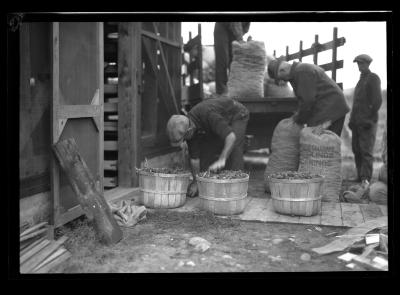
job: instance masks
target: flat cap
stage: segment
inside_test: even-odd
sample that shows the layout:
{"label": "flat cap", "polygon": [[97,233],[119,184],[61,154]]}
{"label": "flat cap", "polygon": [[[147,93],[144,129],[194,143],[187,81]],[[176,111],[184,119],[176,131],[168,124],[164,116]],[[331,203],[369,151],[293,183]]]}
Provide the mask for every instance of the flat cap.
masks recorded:
{"label": "flat cap", "polygon": [[187,126],[188,126],[187,122],[188,118],[186,116],[182,115],[172,115],[167,124],[167,132],[171,145],[177,147],[175,146],[180,146],[181,142],[183,141],[183,137],[187,130]]}
{"label": "flat cap", "polygon": [[279,67],[283,60],[284,62],[285,58],[284,56],[280,56],[279,58],[271,60],[268,65],[268,74],[272,79],[276,79],[277,77]]}
{"label": "flat cap", "polygon": [[361,54],[357,56],[356,56],[354,60],[352,61],[355,62],[362,62],[371,63],[373,59],[368,55],[366,54]]}

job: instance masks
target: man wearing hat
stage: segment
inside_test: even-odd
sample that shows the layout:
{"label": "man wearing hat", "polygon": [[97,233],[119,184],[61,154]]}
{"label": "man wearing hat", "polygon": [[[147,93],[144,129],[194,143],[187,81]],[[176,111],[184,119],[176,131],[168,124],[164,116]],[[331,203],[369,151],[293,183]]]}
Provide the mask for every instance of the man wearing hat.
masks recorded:
{"label": "man wearing hat", "polygon": [[216,22],[214,29],[214,39],[215,61],[215,70],[216,92],[219,95],[223,95],[227,92],[228,72],[230,65],[232,61],[232,41],[244,42],[243,37],[249,30],[250,22]]}
{"label": "man wearing hat", "polygon": [[352,131],[352,148],[355,158],[355,162],[357,170],[357,182],[361,182],[363,187],[367,187],[372,177],[373,161],[373,152],[376,136],[378,117],[378,111],[382,104],[381,87],[380,79],[377,74],[371,72],[369,68],[372,58],[366,54],[362,54],[355,57],[354,62],[356,62],[361,73],[360,78],[354,90],[353,105],[349,122],[349,127]]}
{"label": "man wearing hat", "polygon": [[167,133],[172,146],[179,146],[184,149],[187,142],[193,179],[192,183],[188,186],[187,196],[192,197],[197,195],[198,191],[196,179],[196,175],[201,171],[209,170],[216,171],[223,169],[240,170],[244,168],[243,155],[246,129],[249,118],[249,112],[243,105],[236,101],[229,98],[217,98],[205,100],[199,103],[190,110],[187,115],[173,115],[169,120],[167,124]]}
{"label": "man wearing hat", "polygon": [[280,80],[289,81],[291,84],[299,103],[298,109],[293,118],[298,125],[317,126],[330,130],[340,136],[344,123],[345,116],[350,109],[345,100],[344,94],[335,81],[328,77],[324,70],[317,65],[299,62],[288,63],[282,55],[280,58],[272,60],[268,65],[268,75],[275,80],[277,84]]}

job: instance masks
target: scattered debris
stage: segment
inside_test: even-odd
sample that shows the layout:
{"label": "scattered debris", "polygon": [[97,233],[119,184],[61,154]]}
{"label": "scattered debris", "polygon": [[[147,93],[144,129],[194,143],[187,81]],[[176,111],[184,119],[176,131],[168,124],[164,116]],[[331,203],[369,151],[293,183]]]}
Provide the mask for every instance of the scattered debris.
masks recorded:
{"label": "scattered debris", "polygon": [[165,267],[161,266],[160,268],[161,270],[165,270]]}
{"label": "scattered debris", "polygon": [[179,267],[181,267],[185,265],[185,262],[181,261],[179,261],[178,266]]}
{"label": "scattered debris", "polygon": [[350,262],[355,256],[358,256],[352,253],[348,252],[344,254],[337,257],[337,258],[346,262]]}
{"label": "scattered debris", "polygon": [[211,243],[204,239],[200,237],[194,237],[189,240],[189,244],[195,247],[195,250],[198,251],[204,252],[208,250],[211,244]]}
{"label": "scattered debris", "polygon": [[223,255],[222,258],[229,259],[234,259],[229,255]]}
{"label": "scattered debris", "polygon": [[302,261],[306,261],[306,262],[311,260],[311,258],[310,254],[306,253],[303,253],[300,258]]}
{"label": "scattered debris", "polygon": [[388,253],[388,234],[387,227],[384,228],[380,230],[382,231],[379,234],[379,240],[380,250],[384,252],[384,253]]}
{"label": "scattered debris", "polygon": [[321,228],[317,226],[315,226],[314,229],[320,232],[322,231],[322,228]]}
{"label": "scattered debris", "polygon": [[132,227],[142,220],[146,218],[147,211],[145,206],[136,206],[132,200],[123,200],[116,203],[108,202],[112,213],[119,226],[128,227]]}
{"label": "scattered debris", "polygon": [[308,228],[308,229],[306,230],[311,232],[312,230]]}
{"label": "scattered debris", "polygon": [[283,239],[279,238],[277,238],[272,241],[274,245],[281,244],[279,243],[283,242]]}
{"label": "scattered debris", "polygon": [[287,239],[291,241],[294,242],[295,240],[295,239],[290,237],[290,238]]}
{"label": "scattered debris", "polygon": [[195,263],[193,261],[189,261],[185,263],[187,264],[185,265],[191,266],[195,266]]}
{"label": "scattered debris", "polygon": [[380,235],[378,234],[367,234],[365,237],[365,241],[367,245],[372,244],[379,243],[379,239]]}
{"label": "scattered debris", "polygon": [[270,252],[262,250],[258,252],[260,252],[260,253],[264,254],[268,254]]}
{"label": "scattered debris", "polygon": [[337,234],[337,232],[332,232],[325,235],[327,237],[332,236]]}
{"label": "scattered debris", "polygon": [[25,224],[20,236],[20,273],[47,273],[56,266],[68,259],[72,254],[64,248],[63,243],[68,239],[65,235],[56,241],[49,239],[49,230],[47,222],[43,222],[29,228]]}
{"label": "scattered debris", "polygon": [[201,260],[204,261],[207,259],[204,257],[202,257]]}
{"label": "scattered debris", "polygon": [[281,255],[275,256],[277,257],[270,255],[268,255],[268,258],[272,260],[273,262],[277,261],[281,261],[282,260],[280,256]]}
{"label": "scattered debris", "polygon": [[311,249],[315,252],[322,255],[344,250],[345,249],[356,242],[361,240],[365,237],[363,235],[376,228],[380,228],[386,226],[387,226],[387,215],[379,218],[368,221],[348,230],[344,236],[337,239],[326,245],[322,247]]}

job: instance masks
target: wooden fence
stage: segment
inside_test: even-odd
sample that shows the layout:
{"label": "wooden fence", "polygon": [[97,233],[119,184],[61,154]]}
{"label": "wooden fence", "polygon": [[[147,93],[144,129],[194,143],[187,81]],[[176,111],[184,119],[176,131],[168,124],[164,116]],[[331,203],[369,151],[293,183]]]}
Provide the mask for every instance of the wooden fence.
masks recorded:
{"label": "wooden fence", "polygon": [[[301,62],[303,57],[313,55],[313,63],[321,67],[326,71],[332,71],[332,78],[336,83],[336,70],[343,68],[343,60],[337,60],[337,48],[344,45],[346,41],[344,37],[338,38],[338,29],[335,27],[333,30],[333,40],[323,44],[319,43],[319,37],[317,33],[315,36],[315,40],[311,47],[307,49],[303,49],[303,41],[300,41],[299,46],[299,51],[295,53],[289,54],[289,46],[286,46],[286,60],[289,61],[297,59]],[[332,50],[332,60],[330,63],[322,64],[323,65],[318,64],[318,53],[322,52],[328,50]],[[342,83],[337,83],[342,90],[343,88]],[[273,56],[276,57],[276,50],[274,50]]]}

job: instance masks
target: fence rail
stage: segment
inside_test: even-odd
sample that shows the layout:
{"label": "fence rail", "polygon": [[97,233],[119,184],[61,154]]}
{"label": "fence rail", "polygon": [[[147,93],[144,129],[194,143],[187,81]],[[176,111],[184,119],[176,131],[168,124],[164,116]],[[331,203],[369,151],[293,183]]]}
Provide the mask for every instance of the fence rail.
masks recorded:
{"label": "fence rail", "polygon": [[[300,41],[299,46],[299,51],[295,53],[289,54],[289,46],[286,46],[286,61],[289,61],[297,59],[301,62],[303,57],[309,56],[313,55],[313,64],[318,65],[318,53],[329,50],[332,50],[332,62],[321,65],[319,65],[321,67],[326,71],[332,71],[332,78],[336,83],[336,70],[343,68],[343,60],[337,60],[337,48],[344,45],[346,41],[344,37],[338,38],[338,29],[334,26],[333,33],[333,40],[322,44],[318,42],[319,37],[317,33],[315,36],[315,40],[311,47],[307,49],[303,49],[303,41]],[[338,83],[339,87],[343,88],[342,83]],[[273,56],[276,57],[276,50],[274,50]]]}

